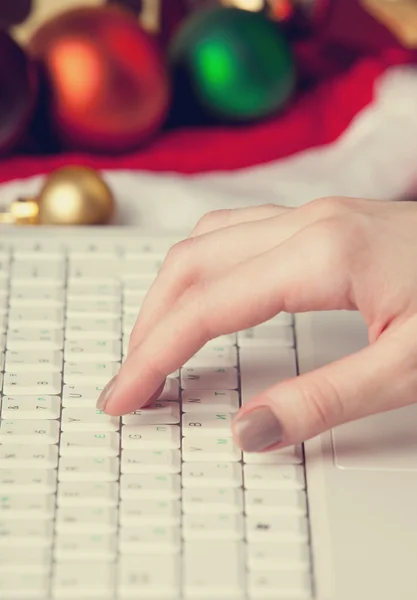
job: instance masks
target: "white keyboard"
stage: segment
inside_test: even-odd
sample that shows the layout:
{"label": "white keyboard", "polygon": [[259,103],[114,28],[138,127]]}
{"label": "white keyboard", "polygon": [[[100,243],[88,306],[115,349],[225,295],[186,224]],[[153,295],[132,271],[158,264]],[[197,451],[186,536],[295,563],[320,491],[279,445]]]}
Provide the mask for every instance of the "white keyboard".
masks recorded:
{"label": "white keyboard", "polygon": [[171,599],[302,600],[314,597],[302,446],[264,455],[244,454],[232,442],[230,423],[241,402],[276,381],[297,374],[292,317],[283,314],[262,326],[214,340],[169,378],[161,398],[151,407],[119,419],[104,415],[94,407],[101,389],[118,370],[140,305],[173,239],[138,237],[136,230],[59,230],[18,230],[5,229],[0,238],[0,378],[1,400],[0,443],[0,598],[4,600]]}

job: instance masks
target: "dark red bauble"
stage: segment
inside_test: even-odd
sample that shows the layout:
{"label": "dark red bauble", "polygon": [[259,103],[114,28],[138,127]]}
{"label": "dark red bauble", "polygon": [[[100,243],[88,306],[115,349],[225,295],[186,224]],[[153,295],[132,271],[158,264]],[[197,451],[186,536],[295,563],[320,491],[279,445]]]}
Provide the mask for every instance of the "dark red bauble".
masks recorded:
{"label": "dark red bauble", "polygon": [[22,50],[6,32],[0,31],[0,153],[4,153],[14,148],[24,135],[34,112],[37,98],[38,80],[35,67]]}
{"label": "dark red bauble", "polygon": [[170,88],[167,70],[155,42],[142,30],[133,16],[117,7],[77,8],[63,13],[40,27],[29,42],[29,51],[41,64],[49,89],[49,104],[47,108],[54,132],[67,149],[107,153],[128,151],[140,145],[156,133],[163,124],[170,105]]}

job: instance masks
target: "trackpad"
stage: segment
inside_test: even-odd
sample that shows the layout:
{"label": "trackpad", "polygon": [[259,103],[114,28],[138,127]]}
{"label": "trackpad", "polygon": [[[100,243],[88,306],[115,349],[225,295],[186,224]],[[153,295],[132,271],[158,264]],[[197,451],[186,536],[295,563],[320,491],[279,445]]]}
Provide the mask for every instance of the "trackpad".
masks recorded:
{"label": "trackpad", "polygon": [[417,471],[417,404],[408,407],[373,416],[335,428],[332,432],[334,460],[337,467],[341,469],[352,470]]}

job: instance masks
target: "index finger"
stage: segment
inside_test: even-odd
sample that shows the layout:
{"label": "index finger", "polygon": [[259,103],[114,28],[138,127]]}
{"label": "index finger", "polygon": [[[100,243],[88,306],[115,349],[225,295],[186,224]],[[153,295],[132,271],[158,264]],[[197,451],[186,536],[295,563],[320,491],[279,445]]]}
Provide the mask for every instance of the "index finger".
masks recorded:
{"label": "index finger", "polygon": [[[125,414],[144,406],[155,393],[168,375],[180,367],[211,339],[218,336],[254,326],[271,318],[282,310],[289,312],[351,308],[348,291],[349,279],[347,269],[341,268],[337,255],[337,236],[322,239],[321,246],[314,225],[309,233],[301,232],[283,244],[236,267],[219,278],[190,288],[129,356],[121,368],[104,408],[105,412],[112,415]],[[310,252],[314,243],[315,253]]]}

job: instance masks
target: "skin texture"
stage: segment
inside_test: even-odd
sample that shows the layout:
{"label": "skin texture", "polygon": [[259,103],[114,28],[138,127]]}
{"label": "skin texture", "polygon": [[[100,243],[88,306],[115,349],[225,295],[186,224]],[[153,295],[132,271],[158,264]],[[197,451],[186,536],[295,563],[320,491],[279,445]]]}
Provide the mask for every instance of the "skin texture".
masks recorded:
{"label": "skin texture", "polygon": [[[417,401],[417,205],[412,203],[388,203],[357,199],[327,198],[314,201],[298,209],[269,205],[255,208],[209,213],[197,225],[190,237],[172,248],[142,307],[131,337],[128,357],[100,403],[108,414],[121,415],[142,407],[158,394],[167,375],[180,367],[210,339],[262,323],[282,311],[295,313],[316,310],[348,309],[360,311],[368,327],[370,345],[361,351],[318,370],[278,384],[264,391],[244,406],[235,418],[234,433],[237,444],[246,447],[240,424],[260,407],[269,407],[276,419],[278,444],[272,444],[271,449],[301,442],[339,424],[371,414],[404,406]],[[259,430],[264,420],[258,410],[256,421]],[[268,430],[268,439],[275,439]]]}

